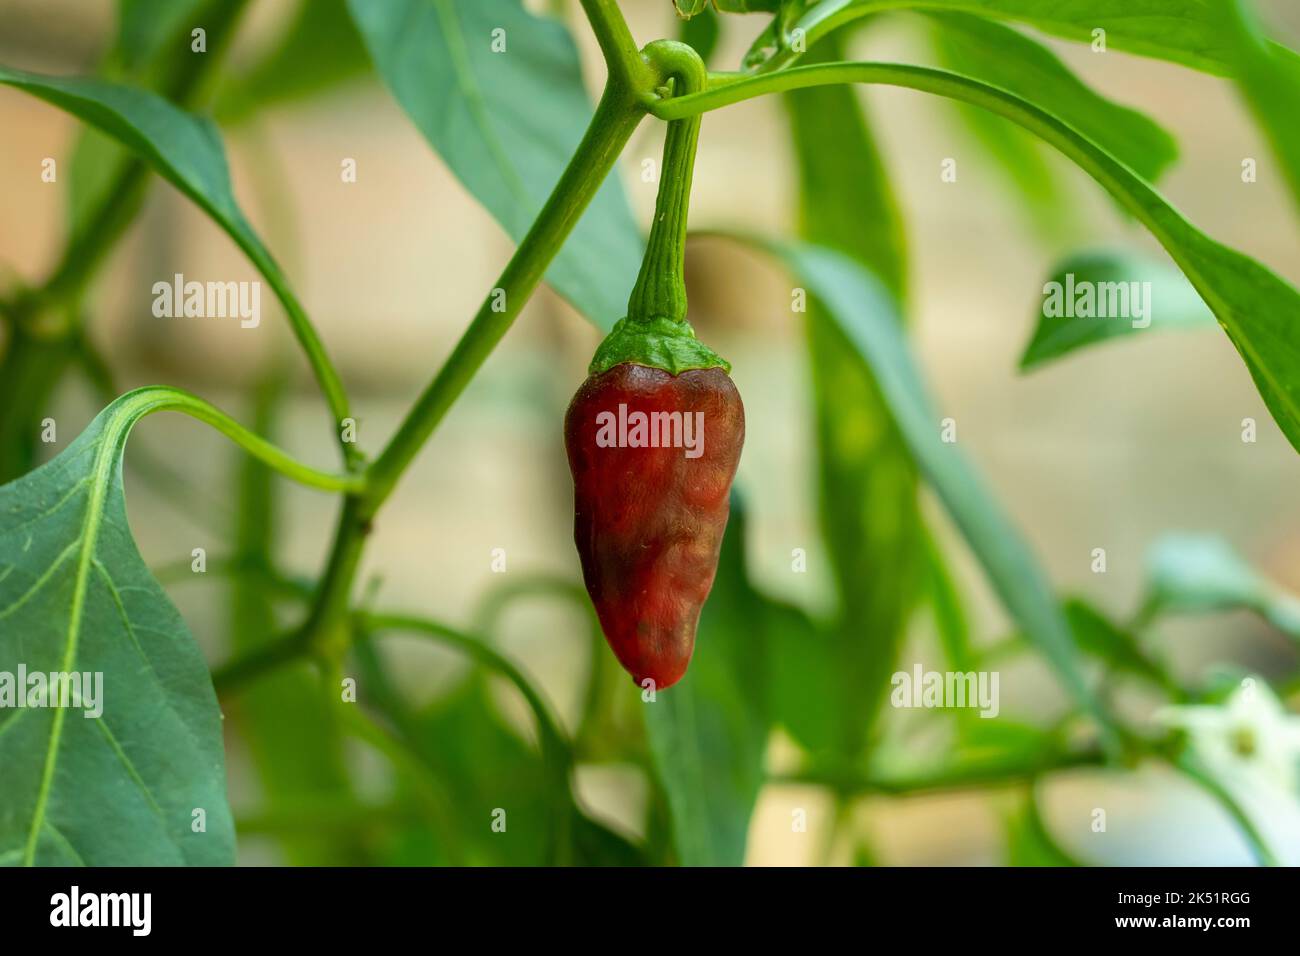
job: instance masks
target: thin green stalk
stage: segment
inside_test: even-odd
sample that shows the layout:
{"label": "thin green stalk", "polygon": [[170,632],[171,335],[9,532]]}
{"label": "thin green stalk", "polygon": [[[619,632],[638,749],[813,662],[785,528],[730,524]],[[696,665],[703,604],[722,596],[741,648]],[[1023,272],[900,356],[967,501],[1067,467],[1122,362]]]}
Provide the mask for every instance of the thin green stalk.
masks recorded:
{"label": "thin green stalk", "polygon": [[355,494],[364,488],[364,478],[358,475],[343,475],[324,472],[302,463],[197,396],[172,387],[149,386],[127,393],[119,400],[131,406],[138,418],[159,411],[177,411],[203,422],[225,435],[253,456],[285,476],[304,485],[325,491]]}
{"label": "thin green stalk", "polygon": [[219,695],[227,695],[251,682],[288,664],[305,658],[306,650],[298,632],[292,632],[272,639],[255,650],[215,669],[212,676],[214,687]]}
{"label": "thin green stalk", "polygon": [[492,633],[505,607],[515,600],[532,596],[553,596],[571,599],[586,612],[591,613],[591,606],[585,589],[581,582],[564,576],[539,572],[517,577],[513,574],[500,585],[486,592],[471,618],[476,631],[486,634]]}
{"label": "thin green stalk", "polygon": [[480,638],[428,619],[410,615],[358,612],[355,617],[367,632],[407,632],[421,635],[460,650],[480,665],[506,679],[517,688],[534,714],[545,755],[565,767],[569,761],[569,744],[566,736],[553,716],[550,708],[529,681],[515,665]]}
{"label": "thin green stalk", "polygon": [[582,6],[600,47],[608,69],[610,85],[629,90],[648,90],[651,86],[652,73],[643,59],[632,36],[616,0],[582,0]]}
{"label": "thin green stalk", "polygon": [[530,682],[514,664],[478,637],[463,633],[440,623],[415,616],[358,612],[354,619],[366,634],[388,631],[414,633],[458,649],[484,668],[508,680],[524,698],[535,716],[543,764],[548,777],[552,817],[548,835],[550,863],[563,865],[570,862],[572,827],[575,821],[570,776],[574,760],[572,744],[552,714],[551,710]]}
{"label": "thin green stalk", "polygon": [[[684,277],[684,263],[689,203],[701,118],[696,115],[683,120],[669,122],[663,152],[660,187],[657,195],[653,221],[640,271],[630,297],[627,320],[647,322],[662,318],[681,323],[686,321],[687,301]],[[685,95],[704,90],[707,72],[699,55],[687,44],[664,40],[652,44],[657,61],[671,75],[676,95]]]}
{"label": "thin green stalk", "polygon": [[1099,748],[1029,759],[973,761],[927,771],[890,774],[859,774],[851,772],[813,770],[775,777],[774,782],[793,785],[810,785],[826,787],[845,797],[867,794],[909,796],[932,792],[1006,786],[1035,778],[1043,773],[1079,767],[1106,765],[1106,754]]}
{"label": "thin green stalk", "polygon": [[[601,99],[586,134],[539,215],[449,357],[427,387],[369,471],[370,490],[367,499],[367,513],[372,516],[388,497],[405,469],[512,324],[557,252],[612,168],[643,113],[630,89],[610,84]],[[505,311],[494,311],[500,297],[497,289],[504,293]]]}
{"label": "thin green stalk", "polygon": [[341,708],[339,714],[342,726],[355,736],[369,744],[389,759],[395,767],[402,769],[415,784],[444,843],[452,865],[464,865],[465,861],[462,844],[458,837],[452,808],[454,803],[442,782],[425,763],[423,756],[413,749],[410,744],[373,719],[357,705],[340,703],[334,706]]}

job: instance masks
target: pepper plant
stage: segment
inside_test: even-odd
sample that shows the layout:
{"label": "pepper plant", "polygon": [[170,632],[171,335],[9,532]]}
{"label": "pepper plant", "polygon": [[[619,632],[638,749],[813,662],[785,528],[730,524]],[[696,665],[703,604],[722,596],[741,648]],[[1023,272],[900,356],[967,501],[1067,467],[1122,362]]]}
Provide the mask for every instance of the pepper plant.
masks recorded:
{"label": "pepper plant", "polygon": [[[828,790],[833,839],[859,797],[1000,784],[1025,796],[1009,839],[1012,862],[1070,862],[1038,814],[1034,783],[1060,768],[1168,762],[1217,799],[1262,864],[1283,859],[1232,777],[1258,753],[1279,754],[1294,796],[1295,749],[1242,747],[1226,770],[1214,743],[1243,729],[1204,714],[1265,714],[1246,731],[1288,726],[1278,698],[1247,675],[1189,685],[1174,677],[1143,637],[1163,614],[1248,607],[1296,638],[1293,600],[1212,540],[1172,541],[1154,555],[1147,600],[1129,624],[1057,594],[1011,518],[941,428],[905,335],[907,257],[902,218],[855,84],[900,87],[954,100],[1026,191],[1043,188],[1034,138],[1074,163],[1162,245],[1173,267],[1115,251],[1067,260],[1058,270],[1105,282],[1156,274],[1178,304],[1158,325],[1218,324],[1236,348],[1283,435],[1300,448],[1300,293],[1269,269],[1200,232],[1151,185],[1175,158],[1174,140],[1152,120],[1089,89],[1033,33],[1158,59],[1231,79],[1273,148],[1272,163],[1300,201],[1300,59],[1265,35],[1243,0],[716,0],[676,0],[682,36],[638,44],[615,0],[583,0],[569,23],[595,37],[606,73],[593,113],[565,17],[528,11],[519,0],[338,0],[305,1],[265,60],[214,101],[211,80],[250,0],[121,1],[119,39],[97,77],[46,76],[0,66],[0,83],[70,113],[96,133],[77,146],[67,249],[46,281],[4,289],[0,310],[7,332],[0,374],[0,625],[0,672],[103,673],[103,715],[88,721],[70,707],[0,707],[0,861],[9,864],[227,864],[236,861],[236,825],[227,797],[221,706],[232,712],[266,786],[265,813],[241,822],[247,833],[274,832],[294,862],[740,863],[775,730],[797,743],[803,767],[787,779]],[[698,541],[689,626],[719,562],[690,667],[674,659],[654,693],[607,675],[611,660],[593,623],[593,677],[580,726],[570,736],[538,689],[490,640],[505,605],[523,599],[586,600],[575,581],[516,580],[484,597],[472,632],[412,613],[377,610],[356,579],[369,535],[399,482],[544,279],[608,336],[592,365],[593,382],[620,369],[655,369],[669,388],[728,367],[689,331],[681,273],[691,161],[706,114],[766,95],[784,99],[800,183],[798,238],[727,234],[789,271],[809,306],[801,313],[810,367],[820,510],[838,608],[822,618],[769,597],[747,574],[744,493],[724,504],[734,458],[715,463],[726,480]],[[518,244],[478,311],[391,435],[374,448],[359,447],[347,388],[284,270],[238,206],[219,131],[270,103],[362,74],[372,67],[426,141]],[[230,237],[274,292],[322,392],[322,423],[339,445],[333,469],[301,463],[268,440],[277,397],[269,379],[249,427],[179,386],[155,385],[114,396],[75,441],[38,466],[39,434],[59,382],[77,372],[109,391],[113,377],[93,348],[94,278],[136,215],[152,175],[168,181]],[[146,415],[176,411],[218,430],[245,452],[231,577],[231,657],[210,668],[131,538],[121,482],[129,434]],[[908,624],[920,605],[934,613],[951,667],[970,672],[1006,654],[1040,654],[1069,701],[1067,716],[1049,729],[957,719],[951,755],[917,766],[881,747],[884,708]],[[293,579],[270,561],[272,474],[339,498],[334,538],[313,581]],[[921,482],[941,501],[1015,625],[1015,636],[990,648],[973,640],[943,554],[917,505]],[[375,644],[392,632],[419,635],[463,652],[476,667],[449,695],[422,709],[403,698]],[[651,795],[643,840],[633,841],[594,819],[573,793],[575,767],[608,758],[644,767]],[[638,125],[670,123],[660,200],[647,252],[613,171]],[[847,60],[848,33],[909,11],[921,14],[944,67]],[[634,544],[589,531],[582,559],[601,624],[636,677],[648,672],[619,636],[641,610],[609,597],[599,568],[625,574]],[[357,737],[390,761],[400,784],[392,805],[365,804],[347,773],[341,741]],[[1116,333],[1079,318],[1050,317],[1036,327],[1022,363],[1027,370]],[[1123,677],[1166,699],[1162,721],[1140,726],[1119,714],[1109,691]],[[531,710],[535,745],[508,731],[488,692],[487,678],[509,682]],[[709,70],[722,16],[756,37],[736,69]],[[607,493],[613,477],[573,454],[581,538],[584,507]],[[505,785],[519,808],[498,840],[488,820]],[[868,441],[844,442],[845,408],[867,424]],[[278,603],[294,607],[292,627],[277,625]],[[671,575],[648,572],[671,600]],[[653,513],[637,533],[659,534]]]}

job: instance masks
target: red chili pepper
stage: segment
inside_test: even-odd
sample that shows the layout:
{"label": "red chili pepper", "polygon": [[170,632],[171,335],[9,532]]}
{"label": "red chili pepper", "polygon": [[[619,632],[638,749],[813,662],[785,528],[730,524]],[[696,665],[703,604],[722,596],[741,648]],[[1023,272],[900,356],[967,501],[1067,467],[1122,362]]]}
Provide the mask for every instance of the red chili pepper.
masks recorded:
{"label": "red chili pepper", "polygon": [[[700,121],[698,116],[668,124],[660,187],[646,255],[625,316],[598,348],[585,381],[570,404],[565,423],[566,448],[575,484],[575,537],[585,581],[605,635],[620,662],[642,686],[647,678],[660,690],[681,680],[692,655],[699,616],[713,583],[729,509],[729,493],[744,441],[744,410],[727,362],[698,340],[686,319],[686,297],[683,273],[687,210]],[[669,40],[656,42],[656,62],[672,66],[672,91],[680,95],[704,88],[706,68],[692,48]]]}
{"label": "red chili pepper", "polygon": [[[587,587],[610,647],[638,684],[652,678],[656,689],[668,688],[683,676],[692,654],[700,612],[712,586],[729,511],[729,494],[744,440],[744,412],[739,393],[723,368],[692,369],[675,376],[665,370],[624,362],[588,378],[571,402],[565,421],[566,448],[575,484],[575,538]],[[639,436],[637,413],[646,416]],[[653,438],[661,447],[648,447]]]}

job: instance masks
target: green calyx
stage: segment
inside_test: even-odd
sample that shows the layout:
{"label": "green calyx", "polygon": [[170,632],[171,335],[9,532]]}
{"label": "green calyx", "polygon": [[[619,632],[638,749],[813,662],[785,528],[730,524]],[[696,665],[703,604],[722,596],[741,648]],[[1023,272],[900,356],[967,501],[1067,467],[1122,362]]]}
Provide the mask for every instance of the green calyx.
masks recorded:
{"label": "green calyx", "polygon": [[626,318],[619,321],[598,348],[589,367],[589,374],[600,374],[620,364],[635,364],[661,369],[675,376],[690,369],[720,368],[729,373],[731,368],[730,364],[696,337],[693,329],[686,321],[662,317],[646,320]]}
{"label": "green calyx", "polygon": [[[654,217],[641,269],[629,300],[627,316],[619,321],[597,350],[589,369],[593,375],[627,362],[662,369],[674,375],[692,369],[721,368],[729,372],[731,365],[697,339],[687,319],[687,302],[684,278],[684,259],[689,198],[700,125],[699,116],[668,123]],[[672,95],[684,95],[704,89],[707,73],[697,53],[687,45],[673,41],[656,41],[645,48],[646,59],[666,82],[671,81]]]}

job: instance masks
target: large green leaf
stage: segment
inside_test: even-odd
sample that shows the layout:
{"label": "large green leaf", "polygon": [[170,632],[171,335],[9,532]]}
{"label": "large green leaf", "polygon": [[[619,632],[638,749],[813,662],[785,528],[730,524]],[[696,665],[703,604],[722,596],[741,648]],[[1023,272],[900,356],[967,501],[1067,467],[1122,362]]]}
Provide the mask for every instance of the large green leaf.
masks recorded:
{"label": "large green leaf", "polygon": [[1300,292],[1263,265],[1212,240],[1184,218],[1154,188],[1124,164],[1058,118],[1026,100],[972,78],[923,67],[874,63],[836,63],[793,68],[785,72],[735,80],[709,90],[666,101],[654,108],[655,115],[670,120],[767,93],[836,83],[857,82],[884,83],[938,94],[983,107],[1021,125],[1061,151],[1110,192],[1158,239],[1218,319],[1244,360],[1270,412],[1294,447],[1300,450]]}
{"label": "large green leaf", "polygon": [[[814,293],[807,305],[806,330],[815,424],[819,521],[837,587],[839,610],[833,626],[824,638],[835,665],[817,690],[835,726],[831,739],[819,741],[805,733],[799,741],[809,747],[830,745],[831,753],[814,753],[820,761],[852,759],[863,749],[896,661],[920,574],[921,542],[915,470],[876,385],[871,370]],[[870,268],[900,297],[906,285],[906,249],[901,215],[863,109],[852,87],[840,86],[803,90],[786,95],[800,184],[800,231],[805,239],[843,252]],[[834,36],[809,56],[814,59],[834,59],[842,52]],[[782,719],[791,727],[812,730],[807,716],[785,713]]]}
{"label": "large green leaf", "polygon": [[[1056,266],[1045,284],[1037,313],[1037,324],[1020,360],[1021,371],[1031,370],[1084,348],[1118,338],[1152,330],[1210,328],[1217,325],[1213,314],[1179,269],[1142,255],[1106,250],[1076,253]],[[1096,316],[1096,299],[1103,298],[1109,311],[1112,294],[1117,302],[1128,301],[1129,305],[1120,315]],[[1091,297],[1090,316],[1078,315],[1079,296],[1085,289]],[[1134,305],[1138,305],[1145,314],[1136,316]]]}
{"label": "large green leaf", "polygon": [[995,22],[960,14],[948,14],[936,17],[944,49],[958,61],[957,71],[1032,101],[1101,146],[1144,178],[1154,181],[1177,156],[1177,145],[1168,133],[1145,115],[1101,96],[1077,78],[1051,50],[1015,30]]}
{"label": "large green leaf", "polygon": [[[1056,36],[1091,44],[1097,43],[1096,30],[1104,30],[1105,50],[1117,50],[1166,60],[1224,76],[1233,73],[1234,55],[1213,5],[1220,0],[824,0],[810,8],[796,23],[809,43],[849,22],[884,11],[909,10],[960,12],[993,19],[1015,21]],[[775,69],[798,56],[787,41],[762,68]],[[1300,57],[1285,48],[1271,44],[1286,70],[1300,70]]]}
{"label": "large green leaf", "polygon": [[657,694],[655,701],[643,703],[648,739],[659,779],[666,791],[671,812],[673,840],[680,864],[692,866],[740,866],[744,861],[749,822],[763,777],[763,755],[769,729],[765,661],[769,645],[764,629],[767,618],[756,610],[757,596],[747,578],[744,555],[744,514],[735,495],[714,587],[701,619],[695,652],[687,675],[676,685]]}
{"label": "large green leaf", "polygon": [[0,82],[31,94],[77,116],[145,159],[157,172],[198,205],[235,242],[272,287],[286,311],[296,336],[308,356],[339,419],[346,408],[342,387],[309,320],[289,286],[281,270],[240,210],[233,193],[224,151],[218,131],[211,121],[189,114],[157,95],[122,85],[84,78],[44,76],[0,66]]}
{"label": "large green leaf", "polygon": [[[994,161],[1008,183],[1023,200],[1023,210],[1028,221],[1045,240],[1053,240],[1067,233],[1073,224],[1075,213],[1063,190],[1063,185],[1046,148],[1029,134],[996,116],[966,104],[953,104],[964,125]],[[941,29],[939,20],[935,17],[932,38],[939,65],[960,74],[971,74],[977,69],[977,62],[968,62],[965,45],[960,42],[960,36]]]}
{"label": "large green leaf", "polygon": [[[182,619],[142,562],[128,528],[120,469],[124,444],[131,426],[156,406],[155,393],[130,393],[106,408],[64,452],[32,473],[0,489],[0,671],[101,673],[103,714],[96,720],[70,708],[0,710],[0,765],[5,771],[0,793],[0,863],[51,865],[226,865],[234,861],[234,831],[226,797],[221,718],[208,670]],[[206,832],[192,832],[193,813],[201,808],[206,815]]]}
{"label": "large green leaf", "polygon": [[1204,613],[1210,611],[1246,609],[1256,612],[1284,633],[1300,639],[1300,599],[1252,567],[1223,539],[1213,535],[1169,534],[1156,541],[1147,558],[1147,589],[1145,615],[1150,616],[1159,613]]}
{"label": "large green leaf", "polygon": [[775,255],[823,302],[851,344],[870,365],[889,410],[916,463],[960,529],[1009,613],[1045,656],[1070,694],[1108,733],[1112,723],[1083,681],[1071,632],[1037,559],[956,444],[941,441],[940,417],[934,410],[900,328],[896,305],[882,285],[857,263],[834,251],[810,245],[749,240]]}
{"label": "large green leaf", "polygon": [[1296,69],[1292,54],[1268,43],[1242,0],[1211,0],[1222,18],[1223,28],[1221,32],[1232,67],[1232,75],[1270,141],[1296,203],[1300,205],[1300,121],[1300,69]]}
{"label": "large green leaf", "polygon": [[182,29],[188,25],[207,26],[197,15],[208,0],[120,0],[119,9],[118,34],[112,57],[127,72],[137,72],[158,55],[162,47],[168,40],[190,32]]}
{"label": "large green leaf", "polygon": [[1077,643],[1081,650],[1104,661],[1113,669],[1140,677],[1164,689],[1176,691],[1176,687],[1164,669],[1147,655],[1134,634],[1115,623],[1100,611],[1081,599],[1071,599],[1065,603],[1065,611]]}
{"label": "large green leaf", "polygon": [[[477,0],[469,4],[446,0],[349,0],[350,10],[380,74],[419,131],[461,181],[517,242],[525,235],[583,135],[593,111],[582,83],[576,47],[562,23],[528,13],[517,0]],[[592,321],[607,330],[626,312],[628,296],[640,265],[643,243],[616,177],[611,177],[602,187],[547,273],[553,286]],[[505,45],[505,52],[493,52],[494,32]]]}

